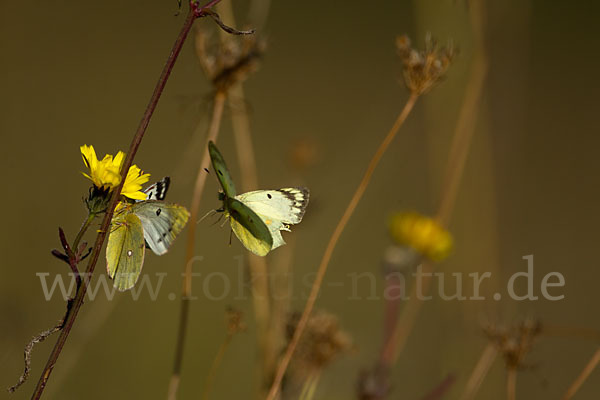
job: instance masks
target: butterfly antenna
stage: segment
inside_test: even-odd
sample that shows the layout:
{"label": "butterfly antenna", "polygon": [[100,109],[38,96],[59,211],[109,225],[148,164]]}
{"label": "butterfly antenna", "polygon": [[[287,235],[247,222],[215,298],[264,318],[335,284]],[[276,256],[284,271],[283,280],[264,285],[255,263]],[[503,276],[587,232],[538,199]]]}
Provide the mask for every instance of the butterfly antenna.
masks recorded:
{"label": "butterfly antenna", "polygon": [[229,246],[233,245],[232,244],[232,234],[233,230],[231,229],[230,228],[229,242]]}
{"label": "butterfly antenna", "polygon": [[197,221],[197,224],[203,221],[204,219],[217,213],[217,211],[215,210],[211,210],[208,212],[202,217]]}

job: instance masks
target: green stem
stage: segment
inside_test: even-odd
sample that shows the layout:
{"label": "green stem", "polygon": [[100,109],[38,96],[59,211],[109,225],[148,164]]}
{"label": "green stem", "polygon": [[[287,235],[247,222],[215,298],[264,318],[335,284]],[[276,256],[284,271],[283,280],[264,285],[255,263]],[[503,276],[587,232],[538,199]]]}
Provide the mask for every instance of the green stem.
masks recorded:
{"label": "green stem", "polygon": [[92,222],[95,218],[97,214],[93,213],[89,213],[87,218],[82,225],[75,239],[71,248],[73,252],[77,254],[80,241]]}

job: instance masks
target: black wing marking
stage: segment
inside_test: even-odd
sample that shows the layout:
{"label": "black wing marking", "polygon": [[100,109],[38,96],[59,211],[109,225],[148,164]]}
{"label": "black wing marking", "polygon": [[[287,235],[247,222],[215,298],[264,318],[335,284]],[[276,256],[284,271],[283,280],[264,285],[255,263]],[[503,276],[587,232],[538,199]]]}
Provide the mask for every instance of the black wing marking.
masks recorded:
{"label": "black wing marking", "polygon": [[170,185],[170,177],[167,176],[150,186],[143,190],[143,191],[147,196],[146,200],[164,200]]}

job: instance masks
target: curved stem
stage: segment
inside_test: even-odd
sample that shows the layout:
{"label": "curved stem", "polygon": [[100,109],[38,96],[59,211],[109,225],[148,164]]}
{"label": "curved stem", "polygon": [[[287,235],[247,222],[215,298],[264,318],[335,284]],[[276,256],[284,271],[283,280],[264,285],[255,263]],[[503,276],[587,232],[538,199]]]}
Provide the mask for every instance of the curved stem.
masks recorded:
{"label": "curved stem", "polygon": [[565,394],[562,398],[562,400],[570,400],[576,393],[598,364],[600,363],[600,348],[595,352],[590,360],[586,365],[580,374],[569,388]]}
{"label": "curved stem", "polygon": [[61,332],[53,349],[32,395],[32,399],[39,399],[42,395],[55,364],[65,344],[83,302],[87,289],[87,285],[94,271],[103,244],[109,229],[110,222],[131,164],[144,135],[150,120],[184,42],[190,30],[197,15],[194,11],[190,11],[164,67],[145,112],[131,143],[121,170],[121,181],[119,185],[113,192],[110,203],[103,220],[85,271],[85,283],[79,286],[74,299],[68,302],[67,310]]}
{"label": "curved stem", "polygon": [[[453,136],[443,181],[440,200],[436,216],[437,221],[443,226],[447,226],[454,207],[476,126],[476,122],[485,85],[488,69],[487,56],[484,41],[485,0],[479,0],[472,3],[471,12],[471,21],[473,25],[474,36],[477,41],[477,47],[463,101]],[[388,343],[393,349],[393,362],[395,363],[403,349],[418,317],[423,302],[420,297],[415,295],[415,284],[413,288],[408,301],[403,308],[395,330],[395,343]],[[427,295],[432,280],[431,275],[423,275],[421,295]],[[423,264],[423,269],[429,273],[433,272],[433,265],[428,262]]]}
{"label": "curved stem", "polygon": [[326,271],[330,260],[337,243],[341,235],[364,193],[379,162],[382,157],[395,137],[398,131],[410,113],[419,95],[412,93],[392,127],[380,145],[370,162],[365,173],[343,215],[337,225],[330,239],[321,261],[305,307],[292,338],[278,367],[275,377],[266,400],[274,400],[277,394],[287,368],[301,336],[305,328],[315,303]]}
{"label": "curved stem", "polygon": [[507,388],[507,400],[516,400],[516,386],[517,372],[516,368],[512,367],[509,367],[507,371],[507,382],[506,380]]}
{"label": "curved stem", "polygon": [[78,247],[81,240],[83,236],[89,227],[91,223],[95,218],[97,214],[90,213],[87,218],[84,222],[79,231],[71,247],[71,248],[76,254],[78,251]]}
{"label": "curved stem", "polygon": [[[271,326],[271,303],[269,277],[267,261],[265,257],[257,256],[248,252],[246,254],[250,276],[254,314],[257,327],[257,338],[259,347],[262,379],[266,380],[270,378],[276,365],[277,351],[277,330]],[[258,176],[254,149],[244,90],[242,82],[236,82],[228,89],[228,100],[231,108],[236,110],[231,113],[231,120],[238,158],[242,192],[247,192],[258,189]],[[235,25],[235,19],[231,2],[219,3],[218,10],[225,19]],[[220,38],[223,43],[231,40],[231,36],[221,29]],[[261,383],[261,390],[266,386]]]}
{"label": "curved stem", "polygon": [[474,398],[481,385],[481,384],[487,375],[491,366],[496,358],[498,353],[493,343],[489,343],[485,348],[473,371],[467,381],[463,394],[461,395],[460,400],[470,400]]}
{"label": "curved stem", "polygon": [[215,379],[216,373],[220,365],[226,350],[230,343],[233,337],[233,333],[228,333],[224,341],[220,346],[218,351],[209,370],[206,381],[205,387],[202,394],[201,399],[204,400],[208,400],[210,391],[213,383]]}
{"label": "curved stem", "polygon": [[216,142],[218,135],[226,98],[226,94],[222,92],[217,92],[215,96],[212,116],[201,163],[197,175],[196,179],[190,207],[190,224],[188,230],[185,261],[185,270],[181,303],[180,314],[174,365],[171,379],[169,385],[167,398],[171,400],[176,398],[178,388],[180,379],[187,326],[189,315],[190,298],[192,290],[192,267],[194,260],[194,254],[196,239],[196,231],[201,197],[203,192],[208,174],[204,170],[209,167],[208,141]]}

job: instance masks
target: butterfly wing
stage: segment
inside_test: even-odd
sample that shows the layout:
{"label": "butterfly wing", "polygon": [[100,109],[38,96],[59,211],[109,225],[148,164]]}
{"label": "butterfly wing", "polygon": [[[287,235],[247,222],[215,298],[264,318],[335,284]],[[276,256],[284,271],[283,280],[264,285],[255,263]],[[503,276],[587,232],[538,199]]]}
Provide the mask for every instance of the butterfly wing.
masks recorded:
{"label": "butterfly wing", "polygon": [[149,246],[155,254],[160,255],[166,253],[171,244],[184,227],[189,218],[189,213],[185,207],[175,204],[166,203],[161,201],[152,201],[150,200],[137,203],[131,206],[133,212],[140,218],[143,229],[143,235]]}
{"label": "butterfly wing", "polygon": [[170,185],[170,177],[167,176],[155,183],[144,189],[143,192],[147,195],[146,200],[164,200]]}
{"label": "butterfly wing", "polygon": [[139,218],[134,214],[128,211],[124,211],[114,215],[111,224],[111,230],[106,248],[107,272],[110,278],[114,279],[114,287],[121,291],[127,290],[133,287],[137,281],[141,272],[144,260],[145,251],[145,247],[142,224]]}
{"label": "butterfly wing", "polygon": [[296,188],[285,188],[277,190],[260,190],[249,192],[236,196],[236,198],[245,204],[258,214],[273,219],[289,224],[298,224],[302,219],[309,201],[309,189],[302,187]]}
{"label": "butterfly wing", "polygon": [[209,152],[214,170],[226,196],[227,197],[234,197],[236,194],[236,189],[223,157],[214,143],[211,140],[209,143]]}
{"label": "butterfly wing", "polygon": [[298,188],[285,188],[277,190],[260,190],[244,193],[235,197],[255,212],[263,221],[268,228],[273,239],[273,249],[285,244],[281,234],[282,230],[289,231],[287,224],[298,224],[302,219],[309,200],[309,192],[307,188],[302,187]]}
{"label": "butterfly wing", "polygon": [[268,228],[260,217],[251,209],[240,201],[234,198],[226,198],[226,211],[229,216],[231,227],[233,231],[244,246],[253,253],[260,256],[264,256],[273,248],[273,238]]}

